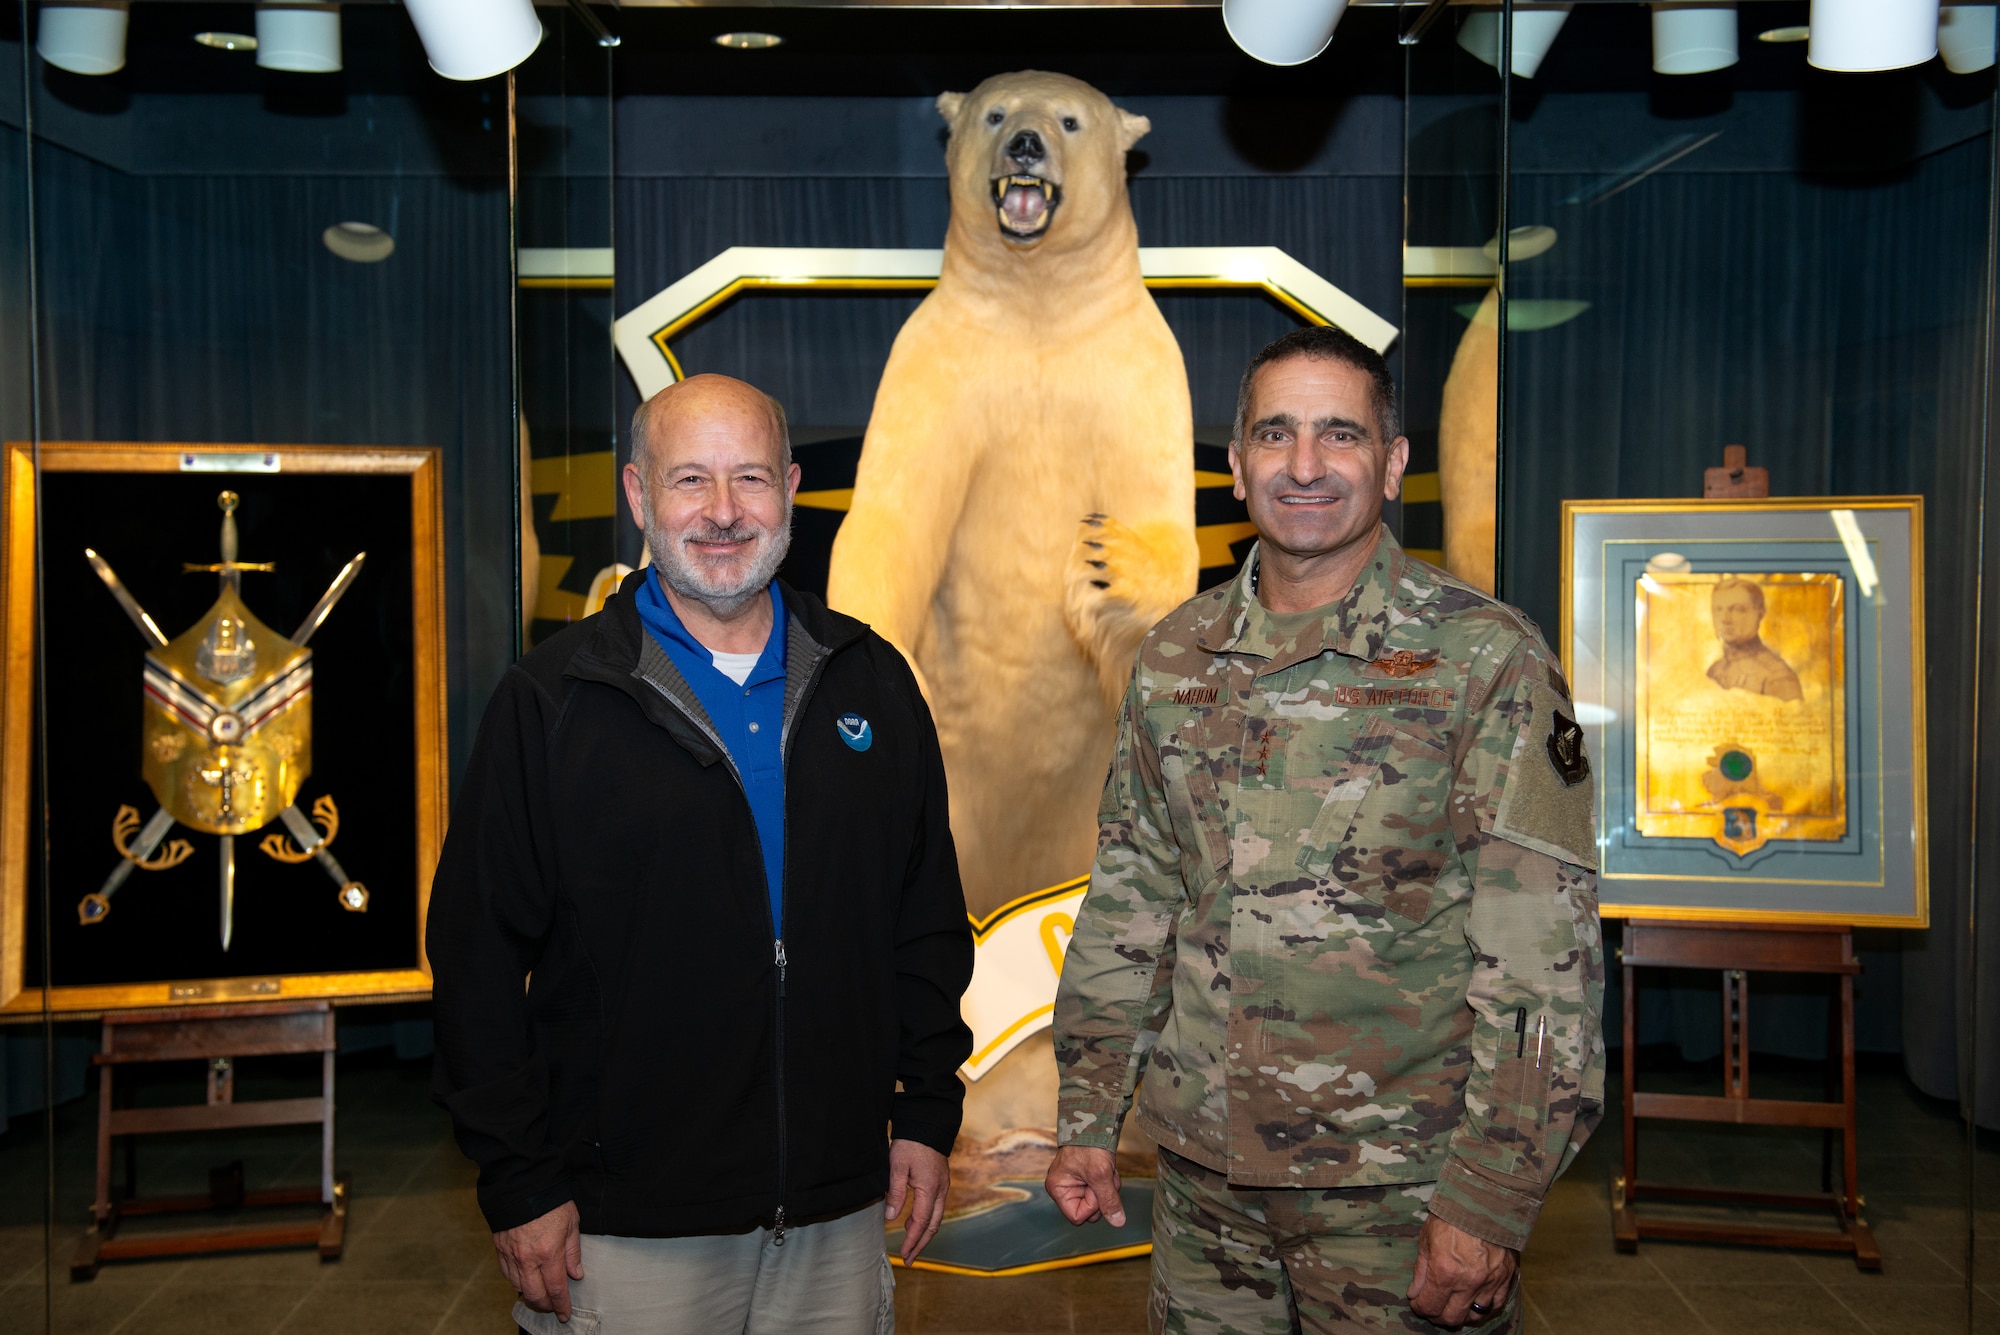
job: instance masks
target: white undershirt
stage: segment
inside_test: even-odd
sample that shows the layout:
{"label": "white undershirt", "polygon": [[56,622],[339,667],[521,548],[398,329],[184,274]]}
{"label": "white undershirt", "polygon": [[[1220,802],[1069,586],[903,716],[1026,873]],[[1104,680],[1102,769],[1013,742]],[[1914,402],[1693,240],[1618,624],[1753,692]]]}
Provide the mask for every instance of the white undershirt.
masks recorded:
{"label": "white undershirt", "polygon": [[717,670],[734,681],[739,686],[744,685],[762,653],[738,654],[710,650],[712,661]]}

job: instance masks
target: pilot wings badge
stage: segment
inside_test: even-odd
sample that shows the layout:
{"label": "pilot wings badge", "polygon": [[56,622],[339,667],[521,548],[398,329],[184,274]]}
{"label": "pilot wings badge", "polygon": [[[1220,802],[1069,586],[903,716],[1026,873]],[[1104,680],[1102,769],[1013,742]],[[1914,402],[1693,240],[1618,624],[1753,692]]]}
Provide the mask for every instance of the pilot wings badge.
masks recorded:
{"label": "pilot wings badge", "polygon": [[235,492],[223,491],[217,501],[223,513],[220,562],[184,565],[184,571],[218,574],[219,595],[205,616],[170,641],[95,550],[85,549],[89,564],[149,643],[143,670],[142,773],[160,809],[142,826],[134,808],[122,806],[114,819],[112,841],[121,858],[99,890],[79,901],[78,918],[85,926],[106,920],[113,896],[135,868],[157,872],[190,858],[193,846],[181,838],[161,846],[176,823],[219,838],[220,940],[226,952],[233,937],[235,838],[278,822],[297,842],[274,830],[258,845],[266,855],[286,864],[317,860],[339,887],[338,901],[347,911],[366,911],[367,888],[350,879],[328,849],[339,827],[338,809],[329,794],[314,803],[312,820],[298,809],[295,799],[312,766],[312,654],[306,644],[357,577],[367,554],[349,561],[299,628],[287,638],[256,618],[240,596],[243,572],[271,572],[273,564],[238,560]]}

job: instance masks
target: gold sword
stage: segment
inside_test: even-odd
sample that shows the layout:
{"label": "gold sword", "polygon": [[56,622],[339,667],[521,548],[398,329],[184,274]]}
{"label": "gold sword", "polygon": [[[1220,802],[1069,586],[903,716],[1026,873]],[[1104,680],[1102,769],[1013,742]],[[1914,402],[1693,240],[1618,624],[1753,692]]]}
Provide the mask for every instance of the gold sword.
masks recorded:
{"label": "gold sword", "polygon": [[[327,840],[294,802],[280,813],[280,820],[292,834],[300,849],[314,857],[339,887],[338,898],[342,906],[350,911],[366,912],[369,894],[362,884],[351,879],[326,846]],[[356,580],[366,560],[364,550],[341,569],[327,590],[291,637],[295,644],[303,646],[326,620],[335,606]]]}
{"label": "gold sword", "polygon": [[149,615],[141,607],[106,561],[90,548],[84,548],[84,555],[94,571],[141,633],[155,647],[167,646],[168,639]]}
{"label": "gold sword", "polygon": [[[78,904],[79,920],[86,925],[101,921],[109,914],[111,898],[129,876],[134,866],[149,859],[174,825],[174,817],[162,807],[149,819],[128,847],[130,856],[121,858],[95,894],[85,896]],[[122,582],[113,569],[94,549],[85,547],[86,561],[151,647],[164,647],[169,640]]]}
{"label": "gold sword", "polygon": [[280,811],[280,819],[303,851],[313,856],[339,886],[338,898],[343,908],[353,912],[365,912],[368,904],[368,892],[362,884],[350,879],[342,866],[326,846],[327,840],[295,803]]}
{"label": "gold sword", "polygon": [[[111,871],[97,892],[84,896],[77,906],[80,923],[89,925],[103,921],[110,911],[110,900],[129,876],[135,866],[144,866],[173,827],[176,819],[164,808],[160,808],[144,825],[130,843],[120,847],[124,855]],[[147,870],[160,870],[179,863],[192,849],[181,842],[171,853],[178,854]],[[121,807],[120,818],[136,821],[136,812]],[[114,843],[119,839],[120,828],[114,824]]]}
{"label": "gold sword", "polygon": [[233,848],[234,836],[222,834],[219,838],[220,850],[220,937],[222,949],[227,952],[230,947],[233,934],[233,915],[235,864]]}
{"label": "gold sword", "polygon": [[291,638],[296,645],[303,646],[324,622],[334,607],[358,576],[366,559],[364,550],[342,568],[327,591],[300,625]]}

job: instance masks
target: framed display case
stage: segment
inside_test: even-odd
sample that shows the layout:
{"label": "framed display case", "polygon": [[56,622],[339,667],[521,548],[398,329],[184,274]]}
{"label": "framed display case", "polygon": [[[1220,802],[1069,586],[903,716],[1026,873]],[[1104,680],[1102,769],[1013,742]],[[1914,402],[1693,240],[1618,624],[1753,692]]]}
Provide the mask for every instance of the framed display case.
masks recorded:
{"label": "framed display case", "polygon": [[1922,498],[1827,498],[1781,500],[1565,502],[1562,645],[1580,722],[1589,730],[1597,789],[1601,903],[1605,915],[1919,927],[1928,923]]}
{"label": "framed display case", "polygon": [[[280,998],[420,996],[430,987],[422,941],[431,875],[441,846],[446,810],[442,536],[438,452],[426,449],[48,442],[7,446],[0,574],[0,849],[0,1013],[56,1012]],[[39,637],[47,676],[39,712],[33,685]]]}

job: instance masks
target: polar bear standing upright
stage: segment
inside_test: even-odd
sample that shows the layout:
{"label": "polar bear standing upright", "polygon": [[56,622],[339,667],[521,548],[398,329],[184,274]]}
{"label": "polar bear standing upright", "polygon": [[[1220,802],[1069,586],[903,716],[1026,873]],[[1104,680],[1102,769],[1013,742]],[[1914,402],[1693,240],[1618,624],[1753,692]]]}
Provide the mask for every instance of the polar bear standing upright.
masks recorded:
{"label": "polar bear standing upright", "polygon": [[875,399],[850,510],[832,550],[828,601],[894,641],[916,667],[935,715],[950,782],[951,814],[970,912],[981,917],[1008,901],[1086,872],[1093,856],[1098,798],[1112,747],[1115,708],[1146,630],[1196,590],[1191,405],[1182,353],[1142,281],[1125,171],[1126,152],[1151,126],[1069,76],[1022,71],[936,99],[949,128],[951,218],[939,284],[900,331]]}

